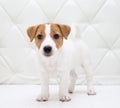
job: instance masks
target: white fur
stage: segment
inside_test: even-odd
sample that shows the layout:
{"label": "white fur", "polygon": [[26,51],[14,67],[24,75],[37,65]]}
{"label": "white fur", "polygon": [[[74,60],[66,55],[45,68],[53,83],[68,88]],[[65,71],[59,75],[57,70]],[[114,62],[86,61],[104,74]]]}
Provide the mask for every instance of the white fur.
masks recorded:
{"label": "white fur", "polygon": [[[39,55],[40,63],[42,67],[41,78],[41,95],[36,99],[39,101],[41,101],[48,100],[49,92],[49,88],[48,86],[50,77],[55,78],[60,80],[59,97],[61,101],[69,101],[70,99],[68,93],[68,89],[69,91],[69,92],[73,92],[74,88],[74,86],[77,76],[75,69],[76,68],[81,65],[85,70],[86,73],[87,83],[88,94],[95,94],[95,92],[92,83],[92,74],[93,72],[89,55],[89,50],[85,43],[80,39],[76,38],[72,39],[64,40],[63,45],[60,49],[57,49],[55,44],[53,40],[51,39],[50,34],[50,25],[46,25],[46,37],[39,50]],[[48,57],[45,57],[43,54],[43,48],[45,45],[49,45],[52,46],[53,50],[53,52],[52,56]]]}

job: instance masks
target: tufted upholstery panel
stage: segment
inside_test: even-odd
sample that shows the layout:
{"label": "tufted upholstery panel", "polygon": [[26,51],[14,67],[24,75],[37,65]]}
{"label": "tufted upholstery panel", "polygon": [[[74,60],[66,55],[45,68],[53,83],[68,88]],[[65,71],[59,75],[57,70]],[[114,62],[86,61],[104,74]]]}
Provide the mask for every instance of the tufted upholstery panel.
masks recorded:
{"label": "tufted upholstery panel", "polygon": [[[0,84],[13,84],[17,83],[24,84],[40,84],[39,71],[40,67],[38,63],[34,49],[29,41],[29,39],[26,33],[26,30],[28,26],[46,22],[67,23],[65,24],[75,23],[79,24],[80,34],[81,32],[81,38],[90,46],[92,54],[92,58],[94,69],[94,82],[97,84],[120,84],[120,0],[0,0]],[[85,84],[85,79],[84,75],[81,71],[81,74],[78,83]],[[82,69],[78,69],[79,72]]]}

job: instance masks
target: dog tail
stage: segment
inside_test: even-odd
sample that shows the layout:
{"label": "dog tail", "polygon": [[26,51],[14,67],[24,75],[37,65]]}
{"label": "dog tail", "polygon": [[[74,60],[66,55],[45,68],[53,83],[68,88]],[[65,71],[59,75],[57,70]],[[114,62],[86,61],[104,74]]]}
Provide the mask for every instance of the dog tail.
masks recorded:
{"label": "dog tail", "polygon": [[71,24],[71,30],[70,39],[75,39],[80,38],[80,30],[79,25],[74,23],[75,24]]}

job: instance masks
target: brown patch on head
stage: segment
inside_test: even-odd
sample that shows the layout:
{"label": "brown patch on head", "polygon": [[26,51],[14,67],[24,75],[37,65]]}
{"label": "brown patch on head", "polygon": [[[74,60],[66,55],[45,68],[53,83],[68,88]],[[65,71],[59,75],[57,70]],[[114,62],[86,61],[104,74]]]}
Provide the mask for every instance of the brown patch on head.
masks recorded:
{"label": "brown patch on head", "polygon": [[58,24],[58,26],[60,29],[64,38],[67,39],[68,36],[71,30],[70,26],[62,24]]}
{"label": "brown patch on head", "polygon": [[32,26],[27,29],[27,33],[29,37],[31,42],[32,42],[36,34],[37,30],[39,26],[40,25],[35,25],[37,26]]}
{"label": "brown patch on head", "polygon": [[56,44],[56,47],[59,48],[63,45],[63,38],[67,39],[67,38],[69,34],[71,29],[70,28],[68,25],[58,24],[51,24],[51,33],[50,34],[52,38]]}
{"label": "brown patch on head", "polygon": [[48,24],[52,25],[50,26],[51,28],[50,27],[51,31],[50,29],[50,35],[52,39],[53,39],[55,43],[57,48],[60,48],[63,44],[63,38],[67,39],[67,38],[69,34],[71,29],[70,28],[68,25],[61,24],[47,23],[45,24],[39,24],[41,25],[32,26],[27,29],[27,33],[29,37],[31,42],[32,42],[34,38],[35,40],[36,45],[39,49],[40,48],[41,44],[45,38],[46,36],[45,29],[45,25]]}
{"label": "brown patch on head", "polygon": [[31,42],[32,42],[35,37],[35,42],[37,47],[40,48],[41,44],[45,38],[46,34],[45,33],[45,24],[39,24],[41,25],[32,26],[27,29],[27,33],[29,37]]}

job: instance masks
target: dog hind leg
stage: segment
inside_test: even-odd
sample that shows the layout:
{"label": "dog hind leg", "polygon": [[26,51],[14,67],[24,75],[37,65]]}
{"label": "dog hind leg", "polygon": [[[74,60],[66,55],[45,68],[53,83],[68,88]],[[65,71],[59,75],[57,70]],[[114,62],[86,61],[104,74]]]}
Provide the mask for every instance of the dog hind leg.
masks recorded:
{"label": "dog hind leg", "polygon": [[77,79],[77,75],[75,71],[76,70],[72,70],[70,73],[70,80],[69,91],[68,89],[69,93],[73,93],[75,86],[75,84]]}
{"label": "dog hind leg", "polygon": [[93,71],[92,67],[89,61],[83,63],[83,67],[85,70],[87,83],[87,94],[90,95],[95,95],[96,93],[93,86],[93,74],[92,76]]}

